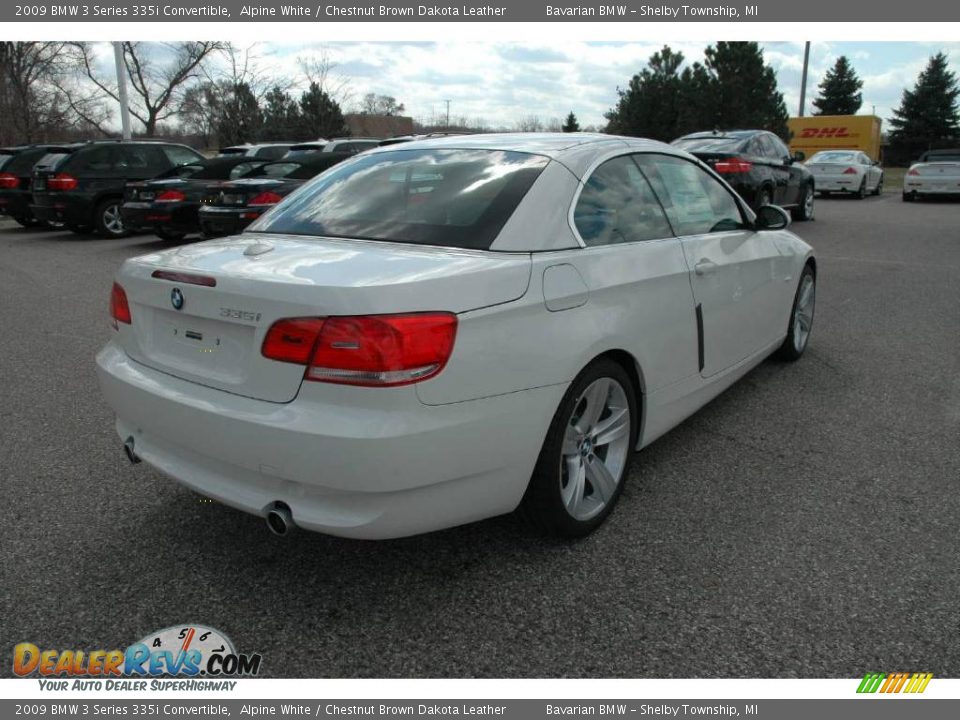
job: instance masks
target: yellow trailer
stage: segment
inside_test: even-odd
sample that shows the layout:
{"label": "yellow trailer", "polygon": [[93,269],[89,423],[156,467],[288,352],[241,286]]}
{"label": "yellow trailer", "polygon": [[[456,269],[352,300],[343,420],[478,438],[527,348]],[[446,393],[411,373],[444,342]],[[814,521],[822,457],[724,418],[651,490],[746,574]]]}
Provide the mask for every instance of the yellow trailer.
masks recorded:
{"label": "yellow trailer", "polygon": [[820,115],[788,118],[788,127],[791,133],[790,147],[791,153],[803,152],[808,159],[817,151],[848,149],[862,151],[875,161],[880,160],[881,134],[881,118],[871,115],[858,115],[830,116]]}

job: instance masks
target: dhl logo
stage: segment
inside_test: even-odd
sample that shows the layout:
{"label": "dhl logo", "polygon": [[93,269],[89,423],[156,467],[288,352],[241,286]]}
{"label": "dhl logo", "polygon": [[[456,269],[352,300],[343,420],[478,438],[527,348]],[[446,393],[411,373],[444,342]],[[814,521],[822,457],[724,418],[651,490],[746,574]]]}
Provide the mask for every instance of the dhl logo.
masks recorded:
{"label": "dhl logo", "polygon": [[880,673],[867,673],[864,677],[856,691],[858,693],[909,693],[914,694],[923,693],[933,676],[932,673],[893,673],[888,674]]}
{"label": "dhl logo", "polygon": [[847,127],[825,127],[821,128],[811,127],[801,129],[800,138],[804,139],[819,138],[840,138],[851,137]]}

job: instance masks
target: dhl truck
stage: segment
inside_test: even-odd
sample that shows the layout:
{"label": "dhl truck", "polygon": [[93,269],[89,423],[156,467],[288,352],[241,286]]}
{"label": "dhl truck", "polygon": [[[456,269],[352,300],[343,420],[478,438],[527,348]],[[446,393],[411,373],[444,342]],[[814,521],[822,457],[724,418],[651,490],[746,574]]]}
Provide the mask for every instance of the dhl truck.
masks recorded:
{"label": "dhl truck", "polygon": [[791,153],[803,152],[808,159],[817,152],[824,150],[858,150],[864,152],[874,161],[880,161],[881,135],[881,118],[873,115],[853,115],[835,116],[818,115],[788,118],[788,127],[791,133],[790,148]]}

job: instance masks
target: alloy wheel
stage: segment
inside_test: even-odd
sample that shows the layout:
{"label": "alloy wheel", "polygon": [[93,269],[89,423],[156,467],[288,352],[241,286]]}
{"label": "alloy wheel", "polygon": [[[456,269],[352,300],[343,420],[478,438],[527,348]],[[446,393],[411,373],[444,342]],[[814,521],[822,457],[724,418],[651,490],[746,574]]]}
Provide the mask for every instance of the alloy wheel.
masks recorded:
{"label": "alloy wheel", "polygon": [[120,206],[116,204],[109,205],[103,210],[102,219],[103,226],[111,235],[119,235],[124,233],[125,229],[120,211]]}
{"label": "alloy wheel", "polygon": [[793,336],[795,349],[799,353],[803,351],[809,339],[813,321],[815,305],[815,283],[813,275],[806,273],[799,291],[794,318]]}
{"label": "alloy wheel", "polygon": [[572,414],[566,426],[561,452],[560,492],[562,504],[570,516],[579,521],[589,520],[599,514],[614,497],[628,460],[631,437],[631,423],[630,408],[625,389],[616,379],[602,376],[586,387],[574,404]]}

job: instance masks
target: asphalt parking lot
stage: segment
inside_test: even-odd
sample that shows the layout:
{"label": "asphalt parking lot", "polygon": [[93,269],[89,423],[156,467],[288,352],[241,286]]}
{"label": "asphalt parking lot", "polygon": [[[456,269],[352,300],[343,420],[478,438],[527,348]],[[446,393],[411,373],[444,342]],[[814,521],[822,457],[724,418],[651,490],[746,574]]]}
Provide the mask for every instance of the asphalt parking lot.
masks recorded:
{"label": "asphalt parking lot", "polygon": [[4,587],[0,597],[1,673],[10,674],[12,645],[25,640],[46,648],[121,648],[157,629],[190,621],[224,630],[241,652],[262,652],[266,675],[300,677],[861,677],[865,672],[922,671],[960,677],[960,288],[960,203],[902,203],[897,193],[878,198],[817,200],[817,222],[793,226],[819,253],[818,306],[810,349],[796,365],[768,361],[688,421],[635,457],[620,505],[602,530],[577,543],[542,539],[511,516],[421,537],[374,544],[303,533],[276,539],[259,518],[211,503],[146,467],[127,463],[95,380],[93,357],[109,336],[107,303],[112,274],[124,258],[167,245],[148,235],[115,241],[0,226],[0,421],[0,476],[7,521],[0,525]]}

